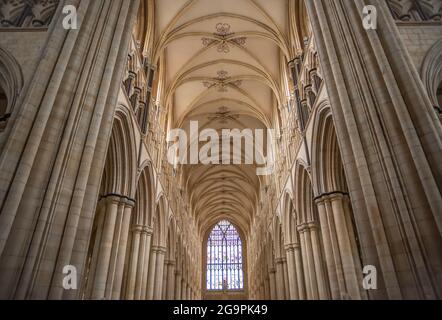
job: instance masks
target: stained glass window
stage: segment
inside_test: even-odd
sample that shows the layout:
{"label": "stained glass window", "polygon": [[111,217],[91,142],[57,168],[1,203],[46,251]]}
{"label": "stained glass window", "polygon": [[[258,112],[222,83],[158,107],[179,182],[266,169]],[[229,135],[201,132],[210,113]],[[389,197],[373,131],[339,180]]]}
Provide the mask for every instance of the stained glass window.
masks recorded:
{"label": "stained glass window", "polygon": [[230,222],[223,220],[215,226],[209,236],[207,244],[207,290],[244,290],[243,260],[243,250],[241,238],[236,228]]}

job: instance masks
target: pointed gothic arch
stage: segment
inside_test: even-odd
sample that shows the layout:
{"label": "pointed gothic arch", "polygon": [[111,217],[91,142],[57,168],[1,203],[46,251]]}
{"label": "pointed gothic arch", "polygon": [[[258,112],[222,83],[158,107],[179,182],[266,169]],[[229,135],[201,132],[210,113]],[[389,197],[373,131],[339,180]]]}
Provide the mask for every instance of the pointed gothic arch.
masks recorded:
{"label": "pointed gothic arch", "polygon": [[436,42],[426,55],[422,65],[421,72],[421,76],[430,98],[433,105],[440,116],[442,115],[442,39]]}
{"label": "pointed gothic arch", "polygon": [[[123,107],[119,107],[116,112],[101,184],[99,199],[90,238],[85,271],[86,279],[82,295],[89,299],[120,299],[124,294],[123,274],[126,272],[124,264],[130,234],[129,225],[133,219],[132,213],[136,203],[135,197],[136,175],[136,150],[133,127],[127,109]],[[110,246],[112,247],[111,251],[103,249]],[[108,282],[108,278],[115,279]]]}
{"label": "pointed gothic arch", "polygon": [[317,209],[324,247],[324,255],[327,266],[327,271],[331,294],[333,299],[360,299],[365,296],[360,287],[362,270],[362,264],[361,260],[362,254],[357,233],[357,227],[355,221],[339,145],[334,125],[332,112],[328,102],[324,102],[320,106],[315,117],[312,158],[313,167],[312,174],[315,187],[315,195],[314,204]]}

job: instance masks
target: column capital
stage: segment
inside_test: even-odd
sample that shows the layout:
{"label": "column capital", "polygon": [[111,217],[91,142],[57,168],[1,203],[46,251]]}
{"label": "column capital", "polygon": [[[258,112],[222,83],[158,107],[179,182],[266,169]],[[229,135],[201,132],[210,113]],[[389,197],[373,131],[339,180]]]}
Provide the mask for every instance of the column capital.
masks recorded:
{"label": "column capital", "polygon": [[319,72],[318,71],[317,68],[313,68],[309,70],[309,72],[312,76],[312,74],[315,75]]}
{"label": "column capital", "polygon": [[304,86],[304,91],[307,92],[313,92],[313,88],[312,84],[308,84]]}
{"label": "column capital", "polygon": [[319,224],[315,221],[311,221],[306,224],[306,225],[309,230],[315,230],[319,229]]}
{"label": "column capital", "polygon": [[162,246],[153,246],[152,249],[152,251],[158,254],[160,254],[165,255],[167,252],[167,248]]}
{"label": "column capital", "polygon": [[297,229],[299,233],[303,233],[307,231],[308,229],[308,227],[306,223],[304,223],[299,225],[298,224]]}
{"label": "column capital", "polygon": [[135,224],[137,225],[133,225],[131,229],[132,232],[137,233],[142,233],[144,226],[142,225]]}
{"label": "column capital", "polygon": [[299,55],[289,61],[288,62],[288,66],[291,67],[292,67],[298,64],[302,61],[302,54]]}
{"label": "column capital", "polygon": [[147,234],[145,235],[152,236],[153,234],[153,228],[148,226],[143,226],[142,231],[142,233]]}
{"label": "column capital", "polygon": [[165,260],[165,265],[170,266],[168,267],[172,267],[176,265],[176,261],[174,260]]}
{"label": "column capital", "polygon": [[294,252],[296,250],[300,248],[300,244],[298,243],[293,243],[289,244],[286,244],[285,247],[286,251],[290,252]]}
{"label": "column capital", "polygon": [[318,205],[326,201],[331,201],[339,199],[348,198],[349,198],[349,194],[346,192],[338,191],[334,191],[332,192],[324,193],[316,197],[314,200],[316,203]]}
{"label": "column capital", "polygon": [[124,195],[119,194],[115,193],[111,193],[106,195],[101,196],[101,199],[99,200],[103,200],[111,202],[118,204],[125,204],[129,206],[135,207],[136,201],[136,200]]}

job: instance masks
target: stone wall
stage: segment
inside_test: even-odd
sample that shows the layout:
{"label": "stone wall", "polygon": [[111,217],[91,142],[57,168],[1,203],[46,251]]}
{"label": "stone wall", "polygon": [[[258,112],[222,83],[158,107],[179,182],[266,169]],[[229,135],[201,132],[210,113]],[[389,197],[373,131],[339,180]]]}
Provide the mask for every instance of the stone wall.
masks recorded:
{"label": "stone wall", "polygon": [[431,48],[438,40],[442,39],[442,24],[438,23],[418,24],[407,23],[401,24],[399,22],[398,27],[404,43],[408,50],[410,55],[412,58],[419,73],[421,70],[422,63],[427,53]]}
{"label": "stone wall", "polygon": [[18,62],[22,71],[25,82],[27,82],[33,74],[45,43],[47,32],[42,30],[37,31],[23,30],[17,29],[13,31],[10,29],[0,29],[0,48],[1,48],[9,52]]}

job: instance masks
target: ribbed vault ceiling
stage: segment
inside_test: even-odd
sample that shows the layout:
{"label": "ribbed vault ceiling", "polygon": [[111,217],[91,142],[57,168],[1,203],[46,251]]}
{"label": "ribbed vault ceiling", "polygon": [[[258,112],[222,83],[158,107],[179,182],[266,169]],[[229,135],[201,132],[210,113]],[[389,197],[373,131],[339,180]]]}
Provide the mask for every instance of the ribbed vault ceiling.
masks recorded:
{"label": "ribbed vault ceiling", "polygon": [[[226,129],[258,129],[273,128],[274,111],[280,102],[283,83],[280,74],[281,67],[289,57],[287,42],[288,32],[289,0],[224,0],[220,1],[208,0],[162,0],[155,2],[155,18],[156,48],[155,55],[159,62],[159,66],[166,75],[163,87],[166,98],[166,106],[171,112],[171,127],[189,130],[189,121],[199,121],[200,130],[207,128],[219,130]],[[256,176],[256,165],[186,165],[184,169],[184,184],[189,192],[191,208],[203,233],[222,218],[227,218],[247,233],[259,201],[259,193],[262,186],[261,177]]]}

